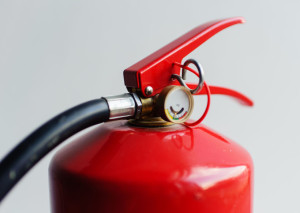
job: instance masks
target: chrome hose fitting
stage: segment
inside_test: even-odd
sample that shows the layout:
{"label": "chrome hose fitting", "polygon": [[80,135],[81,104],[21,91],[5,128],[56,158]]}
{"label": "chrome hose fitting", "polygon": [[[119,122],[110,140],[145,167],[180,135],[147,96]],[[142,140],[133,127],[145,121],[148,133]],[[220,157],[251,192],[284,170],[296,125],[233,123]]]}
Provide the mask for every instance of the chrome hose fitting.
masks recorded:
{"label": "chrome hose fitting", "polygon": [[125,94],[113,96],[103,97],[107,102],[109,107],[110,113],[109,120],[114,120],[126,118],[139,118],[142,110],[142,103],[139,97],[134,93],[125,93]]}

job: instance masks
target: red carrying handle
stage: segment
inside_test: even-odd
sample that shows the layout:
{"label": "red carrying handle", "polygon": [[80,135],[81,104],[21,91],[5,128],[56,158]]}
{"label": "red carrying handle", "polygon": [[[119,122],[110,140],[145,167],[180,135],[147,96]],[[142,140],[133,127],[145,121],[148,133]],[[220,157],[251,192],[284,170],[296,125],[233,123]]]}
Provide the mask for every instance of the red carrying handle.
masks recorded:
{"label": "red carrying handle", "polygon": [[[244,23],[245,20],[241,17],[235,17],[222,20],[213,21],[199,26],[175,40],[142,60],[128,68],[124,72],[124,78],[125,84],[130,92],[139,91],[145,97],[151,97],[161,92],[162,89],[167,86],[173,84],[171,80],[171,74],[180,74],[180,67],[173,66],[173,63],[181,63],[183,58],[190,53],[215,34],[228,27],[240,23]],[[147,87],[150,88],[150,94],[145,92]]]}

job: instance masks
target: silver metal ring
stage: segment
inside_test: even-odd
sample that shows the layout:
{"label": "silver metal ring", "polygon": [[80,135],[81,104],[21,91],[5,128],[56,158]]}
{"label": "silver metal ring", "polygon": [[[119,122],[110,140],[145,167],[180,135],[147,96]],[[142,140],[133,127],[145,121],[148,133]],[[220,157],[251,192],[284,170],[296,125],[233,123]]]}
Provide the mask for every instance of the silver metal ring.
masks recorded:
{"label": "silver metal ring", "polygon": [[204,80],[204,74],[202,66],[195,60],[193,59],[187,59],[183,65],[183,67],[187,67],[190,64],[194,64],[196,67],[199,73],[199,81],[197,87],[194,89],[193,90],[188,87],[183,80],[187,79],[186,78],[186,69],[182,68],[182,76],[180,76],[176,74],[172,74],[172,76],[170,77],[177,79],[181,85],[189,89],[192,94],[195,94],[201,90],[203,86]]}

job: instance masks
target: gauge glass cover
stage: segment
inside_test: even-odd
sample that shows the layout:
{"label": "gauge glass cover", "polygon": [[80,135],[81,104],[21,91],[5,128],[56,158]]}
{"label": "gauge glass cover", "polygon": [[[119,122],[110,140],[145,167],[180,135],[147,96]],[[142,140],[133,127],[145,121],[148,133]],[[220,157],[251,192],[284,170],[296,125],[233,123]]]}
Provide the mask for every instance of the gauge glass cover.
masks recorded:
{"label": "gauge glass cover", "polygon": [[192,109],[193,102],[193,98],[189,91],[182,88],[183,87],[178,87],[169,91],[169,92],[166,97],[165,102],[164,108],[166,117],[172,122],[177,123],[181,123],[188,119],[191,113]]}

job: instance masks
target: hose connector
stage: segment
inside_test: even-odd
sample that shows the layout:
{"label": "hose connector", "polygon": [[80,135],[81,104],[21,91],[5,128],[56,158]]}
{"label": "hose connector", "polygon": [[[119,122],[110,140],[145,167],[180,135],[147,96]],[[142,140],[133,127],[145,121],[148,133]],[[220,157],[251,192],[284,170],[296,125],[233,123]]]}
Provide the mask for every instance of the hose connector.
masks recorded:
{"label": "hose connector", "polygon": [[103,97],[107,102],[109,107],[110,113],[109,120],[114,120],[128,118],[139,118],[142,111],[142,103],[139,97],[134,93],[125,93],[125,94],[113,96]]}

